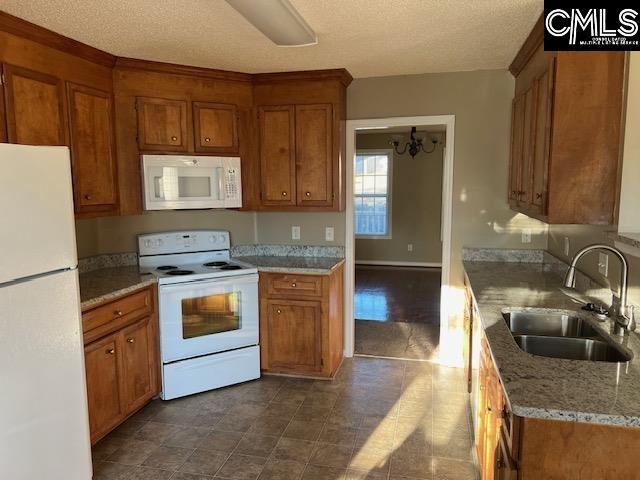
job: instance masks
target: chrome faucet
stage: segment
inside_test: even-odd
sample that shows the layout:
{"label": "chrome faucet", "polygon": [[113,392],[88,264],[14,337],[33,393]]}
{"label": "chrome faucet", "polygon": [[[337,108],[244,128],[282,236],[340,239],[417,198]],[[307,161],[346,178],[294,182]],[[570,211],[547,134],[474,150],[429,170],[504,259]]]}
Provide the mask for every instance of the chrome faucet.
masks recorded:
{"label": "chrome faucet", "polygon": [[627,305],[628,275],[628,262],[620,250],[605,244],[594,244],[585,247],[576,253],[565,276],[564,282],[564,286],[568,288],[575,288],[576,264],[583,255],[594,250],[605,250],[610,252],[617,256],[621,262],[620,295],[620,301],[615,313],[614,334],[623,336],[626,332],[635,330],[636,326],[633,309]]}

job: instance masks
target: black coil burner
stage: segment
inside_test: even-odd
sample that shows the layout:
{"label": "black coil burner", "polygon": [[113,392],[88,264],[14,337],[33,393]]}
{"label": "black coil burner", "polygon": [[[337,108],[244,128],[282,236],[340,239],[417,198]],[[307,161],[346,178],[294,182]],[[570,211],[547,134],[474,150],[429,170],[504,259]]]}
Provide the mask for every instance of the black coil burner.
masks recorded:
{"label": "black coil burner", "polygon": [[221,261],[213,261],[204,264],[205,267],[223,267],[229,264],[227,263],[229,262]]}
{"label": "black coil burner", "polygon": [[242,267],[237,265],[228,265],[220,267],[220,270],[237,270],[242,269]]}
{"label": "black coil burner", "polygon": [[179,267],[168,265],[164,265],[157,267],[157,270],[161,271],[174,270],[178,268]]}
{"label": "black coil burner", "polygon": [[175,270],[170,270],[165,273],[168,275],[172,275],[176,276],[189,275],[194,273],[195,272],[191,270],[173,269]]}

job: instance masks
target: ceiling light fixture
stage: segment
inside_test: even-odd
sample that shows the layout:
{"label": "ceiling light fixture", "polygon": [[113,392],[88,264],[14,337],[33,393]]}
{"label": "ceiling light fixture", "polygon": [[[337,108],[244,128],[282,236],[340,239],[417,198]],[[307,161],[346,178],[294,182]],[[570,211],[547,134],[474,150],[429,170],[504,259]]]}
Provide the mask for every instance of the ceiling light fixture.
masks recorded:
{"label": "ceiling light fixture", "polygon": [[295,9],[288,0],[226,0],[228,4],[241,14],[250,23],[278,46],[306,46],[318,44],[317,35]]}
{"label": "ceiling light fixture", "polygon": [[431,153],[435,150],[438,140],[436,139],[431,139],[432,147],[430,150],[426,150],[424,146],[425,136],[417,133],[416,127],[412,127],[410,137],[410,142],[407,142],[401,151],[399,147],[402,136],[400,135],[394,135],[394,138],[388,143],[393,146],[395,151],[399,155],[404,154],[407,150],[413,159],[421,150],[425,153]]}

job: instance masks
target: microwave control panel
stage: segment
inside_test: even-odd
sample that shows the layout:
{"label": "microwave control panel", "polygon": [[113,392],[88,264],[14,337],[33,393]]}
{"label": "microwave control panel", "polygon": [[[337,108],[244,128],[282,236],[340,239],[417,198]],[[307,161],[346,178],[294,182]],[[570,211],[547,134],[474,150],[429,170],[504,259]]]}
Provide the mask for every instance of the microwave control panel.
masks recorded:
{"label": "microwave control panel", "polygon": [[238,176],[235,168],[226,168],[225,191],[225,197],[228,199],[237,199],[239,195],[238,186]]}

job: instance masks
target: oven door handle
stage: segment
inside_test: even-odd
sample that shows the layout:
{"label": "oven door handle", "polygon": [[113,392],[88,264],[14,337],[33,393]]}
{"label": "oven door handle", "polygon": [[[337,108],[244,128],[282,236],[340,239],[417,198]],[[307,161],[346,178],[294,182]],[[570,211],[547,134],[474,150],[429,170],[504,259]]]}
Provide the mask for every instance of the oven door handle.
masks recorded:
{"label": "oven door handle", "polygon": [[251,274],[247,275],[219,278],[210,278],[165,285],[160,285],[160,291],[169,291],[174,292],[184,290],[190,290],[194,288],[221,287],[229,285],[235,285],[239,286],[253,284],[257,284],[259,278],[258,274]]}

